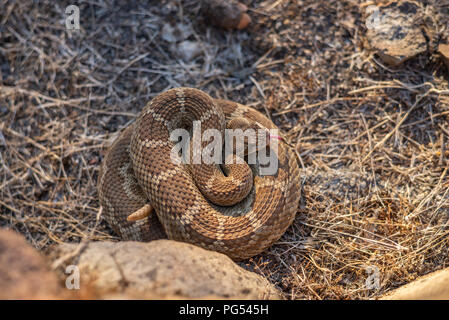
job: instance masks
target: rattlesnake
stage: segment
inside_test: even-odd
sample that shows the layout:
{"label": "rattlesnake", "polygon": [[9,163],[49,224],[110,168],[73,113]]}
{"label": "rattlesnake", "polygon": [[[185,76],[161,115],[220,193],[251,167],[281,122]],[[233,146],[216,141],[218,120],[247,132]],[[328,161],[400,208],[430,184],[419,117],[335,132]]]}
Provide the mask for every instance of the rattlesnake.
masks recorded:
{"label": "rattlesnake", "polygon": [[[212,98],[202,91],[191,88],[175,88],[160,94],[150,101],[135,121],[122,132],[111,146],[102,163],[98,181],[98,191],[104,218],[123,240],[147,241],[167,237],[171,239],[190,243],[223,253],[235,260],[241,260],[258,254],[277,241],[292,223],[298,208],[300,193],[300,183],[299,170],[295,154],[285,142],[279,141],[275,155],[278,167],[274,175],[261,175],[261,164],[234,164],[220,171],[217,165],[188,165],[172,161],[169,155],[175,143],[170,140],[170,134],[175,128],[192,126],[193,121],[201,121],[201,131],[214,128],[224,132],[225,127],[240,120],[269,129],[277,128],[271,121],[254,109],[234,102]],[[135,211],[138,216],[143,209],[149,216],[137,221],[127,221],[127,217]],[[212,201],[203,195],[205,190],[221,199]],[[233,193],[240,193],[241,202],[232,201]],[[245,190],[239,187],[248,182],[254,184]],[[149,203],[154,210],[149,214]],[[238,179],[248,179],[252,181],[242,181]]]}

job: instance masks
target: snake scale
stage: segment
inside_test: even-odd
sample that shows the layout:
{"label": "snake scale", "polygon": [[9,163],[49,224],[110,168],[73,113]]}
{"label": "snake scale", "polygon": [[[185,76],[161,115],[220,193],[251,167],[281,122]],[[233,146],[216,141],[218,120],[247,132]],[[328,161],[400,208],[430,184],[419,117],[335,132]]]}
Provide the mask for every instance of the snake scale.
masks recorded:
{"label": "snake scale", "polygon": [[[208,94],[194,88],[175,88],[159,94],[148,103],[134,122],[121,132],[108,151],[101,165],[98,183],[99,200],[103,210],[103,216],[108,223],[123,240],[146,241],[164,238],[187,242],[201,247],[223,253],[235,260],[241,260],[258,254],[278,240],[294,220],[301,195],[299,169],[294,151],[282,141],[278,143],[275,156],[278,162],[278,169],[274,175],[262,175],[259,162],[252,164],[234,164],[220,170],[218,165],[189,165],[171,160],[170,153],[174,145],[169,134],[178,127],[191,127],[194,121],[201,121],[201,131],[213,128],[222,132],[234,122],[238,128],[240,119],[267,129],[277,129],[273,122],[254,109],[231,101],[211,98]],[[142,220],[127,221],[129,215],[151,207]],[[212,193],[223,201],[212,201],[207,197]],[[232,200],[235,195],[242,198]]]}

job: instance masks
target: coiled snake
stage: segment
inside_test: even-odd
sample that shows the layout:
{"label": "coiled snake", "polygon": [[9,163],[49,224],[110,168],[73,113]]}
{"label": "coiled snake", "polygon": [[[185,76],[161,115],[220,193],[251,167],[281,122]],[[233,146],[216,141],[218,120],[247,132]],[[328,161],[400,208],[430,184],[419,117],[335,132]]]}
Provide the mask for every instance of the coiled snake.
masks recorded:
{"label": "coiled snake", "polygon": [[191,88],[175,88],[159,94],[143,109],[136,121],[124,130],[114,142],[103,160],[98,181],[98,190],[104,218],[123,240],[147,241],[167,237],[171,239],[190,243],[223,253],[235,260],[241,260],[258,254],[278,240],[293,221],[298,208],[300,194],[299,169],[294,152],[281,140],[277,145],[277,151],[268,141],[268,148],[274,153],[277,164],[277,171],[271,175],[261,175],[261,163],[224,165],[208,164],[188,164],[171,160],[171,153],[175,144],[169,137],[173,130],[180,128],[191,130],[194,121],[200,121],[202,134],[208,129],[216,129],[224,135],[225,128],[253,128],[278,129],[271,121],[254,109],[226,100],[214,99],[202,91]]}

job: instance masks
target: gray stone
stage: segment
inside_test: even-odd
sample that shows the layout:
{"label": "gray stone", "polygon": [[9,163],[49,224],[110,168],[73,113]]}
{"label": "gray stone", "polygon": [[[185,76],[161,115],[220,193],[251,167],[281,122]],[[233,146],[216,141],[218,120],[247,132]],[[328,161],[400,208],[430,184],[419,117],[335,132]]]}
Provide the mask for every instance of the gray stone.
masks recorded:
{"label": "gray stone", "polygon": [[190,62],[191,61],[198,56],[203,52],[200,42],[186,40],[179,43],[175,45],[172,51],[174,51],[175,55],[181,58],[186,62]]}
{"label": "gray stone", "polygon": [[170,43],[174,43],[186,39],[191,35],[193,34],[193,30],[192,30],[191,26],[183,24],[179,24],[172,26],[171,24],[167,23],[163,26],[161,34],[162,39]]}
{"label": "gray stone", "polygon": [[413,57],[427,51],[427,45],[425,37],[420,27],[416,24],[420,16],[420,8],[414,1],[395,1],[386,6],[368,6],[366,10],[366,17],[367,37],[371,47],[385,63],[396,66]]}
{"label": "gray stone", "polygon": [[[64,262],[63,270],[66,265],[75,264],[79,267],[81,278],[81,285],[88,284],[98,292],[115,292],[119,294],[126,291],[141,292],[145,295],[152,294],[159,296],[179,296],[189,298],[205,298],[274,299],[283,298],[278,290],[264,278],[252,272],[247,271],[240,267],[225,255],[203,249],[193,245],[169,240],[158,240],[147,243],[139,242],[90,242],[78,255]],[[73,252],[77,249],[77,244],[63,244],[56,247],[51,251],[50,258],[56,260]]]}

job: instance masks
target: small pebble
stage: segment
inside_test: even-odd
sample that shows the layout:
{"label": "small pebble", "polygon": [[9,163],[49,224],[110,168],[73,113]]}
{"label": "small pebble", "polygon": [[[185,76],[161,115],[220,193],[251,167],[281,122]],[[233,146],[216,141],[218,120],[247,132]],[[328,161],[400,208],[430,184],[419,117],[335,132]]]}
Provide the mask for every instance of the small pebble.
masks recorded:
{"label": "small pebble", "polygon": [[175,52],[177,56],[182,58],[185,62],[189,62],[191,61],[202,53],[202,49],[200,44],[199,42],[186,40],[187,41],[183,41],[176,45],[176,47]]}

